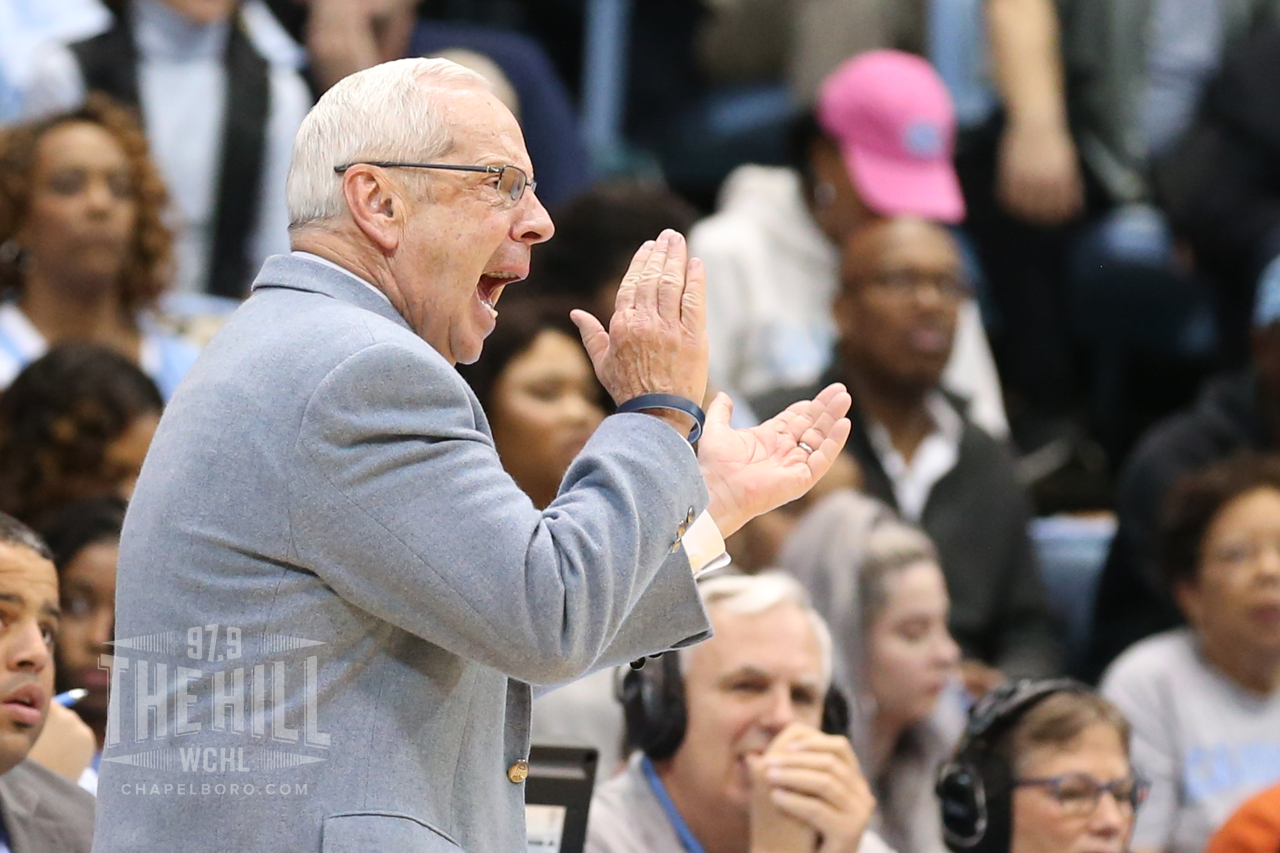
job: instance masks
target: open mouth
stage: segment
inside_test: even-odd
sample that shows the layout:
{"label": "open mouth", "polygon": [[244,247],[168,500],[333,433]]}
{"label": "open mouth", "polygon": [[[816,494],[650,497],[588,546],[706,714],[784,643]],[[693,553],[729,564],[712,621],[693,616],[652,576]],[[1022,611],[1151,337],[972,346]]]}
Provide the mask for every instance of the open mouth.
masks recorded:
{"label": "open mouth", "polygon": [[2,704],[10,710],[10,715],[19,725],[34,726],[40,723],[43,711],[44,693],[36,686],[25,686],[15,691],[3,700]]}
{"label": "open mouth", "polygon": [[524,277],[515,273],[505,272],[494,272],[481,275],[477,288],[477,293],[481,303],[485,306],[493,317],[497,317],[496,305],[506,284]]}

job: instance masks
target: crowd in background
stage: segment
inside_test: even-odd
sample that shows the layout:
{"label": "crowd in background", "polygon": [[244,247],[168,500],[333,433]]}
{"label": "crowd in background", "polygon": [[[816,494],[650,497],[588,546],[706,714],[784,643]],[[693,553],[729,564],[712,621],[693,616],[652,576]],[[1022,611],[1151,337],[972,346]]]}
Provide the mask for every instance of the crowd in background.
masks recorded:
{"label": "crowd in background", "polygon": [[[1074,676],[1099,690],[1036,705],[997,750],[1009,761],[1121,752],[1113,814],[1055,782],[1053,801],[1104,840],[1128,837],[1139,853],[1219,853],[1280,847],[1280,671],[1280,3],[1266,0],[650,0],[622,4],[624,27],[602,31],[597,0],[0,0],[0,511],[36,531],[48,548],[0,529],[0,561],[33,547],[58,570],[57,690],[86,689],[74,708],[98,747],[74,780],[92,792],[108,714],[115,564],[127,500],[167,401],[269,255],[290,251],[284,187],[295,131],[315,98],[344,75],[399,56],[444,55],[483,74],[520,120],[556,236],[534,251],[530,280],[510,287],[480,361],[459,368],[486,411],[503,466],[540,509],[553,501],[565,470],[611,409],[567,314],[578,307],[605,319],[634,250],[667,227],[682,232],[706,266],[711,385],[733,397],[735,423],[755,423],[839,380],[854,396],[847,453],[809,496],[752,522],[726,543],[740,572],[770,579],[763,605],[729,584],[712,612],[718,634],[759,628],[785,648],[791,607],[822,626],[777,667],[818,672],[776,718],[751,718],[771,738],[820,711],[827,687],[844,695],[850,754],[878,804],[872,828],[897,853],[944,850],[934,775],[964,741],[968,707],[1011,679]],[[593,827],[596,850],[663,849],[620,831],[656,778],[705,823],[683,831],[740,839],[768,823],[740,780],[721,786],[709,698],[667,741],[652,741],[612,671],[554,690],[534,704],[534,741],[593,744],[609,784]],[[694,698],[729,660],[714,639],[667,674]],[[830,816],[798,828],[774,814],[770,828],[834,839],[852,825]],[[1018,793],[1012,843],[1027,853],[1067,848],[1017,835]],[[41,666],[38,651],[5,656],[8,668]],[[57,718],[49,729],[71,741],[76,721]]]}

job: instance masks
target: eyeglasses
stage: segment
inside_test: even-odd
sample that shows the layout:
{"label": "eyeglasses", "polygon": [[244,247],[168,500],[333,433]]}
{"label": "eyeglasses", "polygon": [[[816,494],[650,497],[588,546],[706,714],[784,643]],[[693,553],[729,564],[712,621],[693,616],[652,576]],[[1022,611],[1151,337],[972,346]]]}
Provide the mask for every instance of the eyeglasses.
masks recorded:
{"label": "eyeglasses", "polygon": [[857,280],[869,282],[895,297],[903,299],[915,297],[926,287],[930,287],[940,298],[949,303],[958,303],[972,296],[973,288],[967,279],[961,275],[950,273],[931,273],[917,270],[903,269],[884,271],[862,277]]}
{"label": "eyeglasses", "polygon": [[1255,564],[1262,559],[1267,550],[1272,550],[1276,555],[1280,555],[1280,541],[1267,541],[1259,539],[1251,541],[1236,541],[1213,546],[1208,551],[1208,559],[1234,567]]}
{"label": "eyeglasses", "polygon": [[418,163],[387,161],[372,161],[347,164],[333,167],[336,174],[343,174],[354,165],[367,165],[385,168],[415,168],[495,174],[499,176],[497,188],[499,192],[514,202],[518,202],[522,197],[526,189],[536,192],[537,182],[529,179],[527,174],[521,169],[513,165],[493,166]]}
{"label": "eyeglasses", "polygon": [[1149,790],[1149,784],[1141,777],[1130,776],[1104,784],[1085,774],[1070,774],[1047,778],[1029,778],[1014,780],[1015,787],[1040,787],[1046,789],[1062,808],[1065,814],[1082,818],[1094,813],[1104,792],[1109,792],[1121,809],[1136,810],[1145,799]]}

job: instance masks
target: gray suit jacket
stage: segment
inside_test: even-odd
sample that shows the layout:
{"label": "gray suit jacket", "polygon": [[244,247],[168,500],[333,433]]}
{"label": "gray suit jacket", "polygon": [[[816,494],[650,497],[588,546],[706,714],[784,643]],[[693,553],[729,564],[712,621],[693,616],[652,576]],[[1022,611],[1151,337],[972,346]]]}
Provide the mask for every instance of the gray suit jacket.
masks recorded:
{"label": "gray suit jacket", "polygon": [[9,847],[16,853],[89,853],[94,824],[94,798],[87,791],[30,760],[25,760],[0,777],[0,810],[9,839]]}
{"label": "gray suit jacket", "polygon": [[121,851],[514,851],[524,849],[522,759],[527,758],[530,685],[567,682],[590,670],[703,639],[710,629],[677,534],[708,500],[693,452],[677,433],[657,419],[637,414],[608,417],[571,467],[556,502],[540,513],[502,469],[482,409],[464,381],[378,294],[342,272],[299,256],[276,256],[266,262],[250,297],[207,347],[164,413],[133,498],[121,542],[117,595],[115,688],[99,789],[98,853]]}

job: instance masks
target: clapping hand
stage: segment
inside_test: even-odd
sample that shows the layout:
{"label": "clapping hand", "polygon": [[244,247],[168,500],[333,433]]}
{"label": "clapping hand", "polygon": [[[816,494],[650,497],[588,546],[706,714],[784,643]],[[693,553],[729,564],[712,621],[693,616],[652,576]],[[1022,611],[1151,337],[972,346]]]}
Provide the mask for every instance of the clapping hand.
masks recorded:
{"label": "clapping hand", "polygon": [[[705,271],[700,261],[688,256],[686,240],[678,233],[667,229],[654,241],[647,242],[636,252],[617,293],[615,308],[607,329],[595,316],[579,309],[571,313],[599,381],[618,405],[645,394],[671,394],[696,402],[704,397],[707,380],[707,341],[705,329]],[[694,421],[686,414],[657,409],[645,411],[669,422],[684,435],[688,435]]]}
{"label": "clapping hand", "polygon": [[[648,242],[637,251],[619,289],[608,328],[586,311],[571,312],[598,378],[616,402],[621,403],[644,394],[665,393],[700,401],[707,382],[707,342],[705,330],[705,269],[697,259],[689,258],[684,237],[673,231],[664,231],[656,241]],[[801,496],[828,471],[848,436],[851,423],[844,417],[852,402],[843,385],[827,387],[813,400],[795,403],[779,415],[752,429],[736,430],[729,426],[733,406],[727,395],[719,394],[709,407],[697,457],[710,495],[709,510],[723,537],[731,534],[752,518]],[[692,423],[686,414],[650,409],[686,435]]]}
{"label": "clapping hand", "polygon": [[752,518],[802,496],[830,469],[849,435],[851,424],[845,416],[852,401],[843,384],[832,384],[812,400],[797,402],[766,422],[749,429],[734,429],[729,426],[733,403],[725,393],[718,394],[708,409],[705,429],[698,450],[698,459],[710,496],[709,511],[723,536],[727,537]]}

